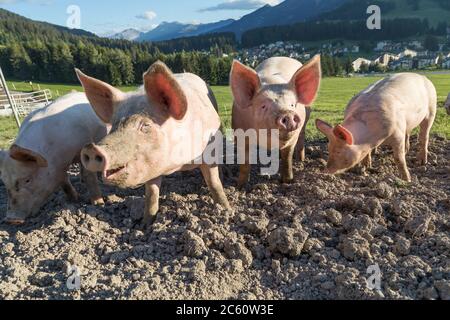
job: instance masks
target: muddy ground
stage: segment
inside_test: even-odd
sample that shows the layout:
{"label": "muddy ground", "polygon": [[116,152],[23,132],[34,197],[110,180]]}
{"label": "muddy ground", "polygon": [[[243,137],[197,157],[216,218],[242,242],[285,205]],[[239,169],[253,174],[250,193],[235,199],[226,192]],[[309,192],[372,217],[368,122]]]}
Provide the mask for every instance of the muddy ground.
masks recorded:
{"label": "muddy ground", "polygon": [[[213,204],[199,172],[177,174],[166,179],[163,184],[161,211],[155,224],[148,230],[141,229],[140,220],[143,208],[143,190],[127,191],[104,187],[107,204],[104,208],[81,204],[67,204],[62,193],[54,196],[39,216],[32,219],[23,227],[12,227],[0,223],[0,299],[290,299],[450,299],[450,141],[435,136],[431,143],[430,164],[426,167],[415,167],[416,139],[408,159],[414,181],[409,185],[398,180],[390,151],[384,148],[375,158],[374,169],[364,176],[353,172],[338,177],[322,175],[326,146],[323,142],[312,143],[308,148],[308,161],[295,167],[296,184],[280,185],[276,178],[258,176],[255,168],[251,184],[245,191],[236,191],[230,178],[225,181],[227,195],[237,212],[229,214]],[[381,270],[381,291],[367,289],[368,267],[377,264]],[[75,264],[81,271],[81,290],[70,291],[67,286],[68,270]],[[0,219],[6,208],[6,191],[0,186]],[[85,187],[73,177],[77,189],[87,198]]]}

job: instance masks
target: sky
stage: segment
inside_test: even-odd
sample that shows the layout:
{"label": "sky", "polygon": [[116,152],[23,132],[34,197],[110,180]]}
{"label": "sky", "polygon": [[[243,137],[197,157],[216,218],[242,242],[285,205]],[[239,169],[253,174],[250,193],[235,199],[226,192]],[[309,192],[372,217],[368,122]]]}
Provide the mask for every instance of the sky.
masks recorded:
{"label": "sky", "polygon": [[[63,26],[78,26],[82,29],[101,35],[111,34],[129,28],[135,28],[141,31],[148,31],[164,21],[177,21],[185,23],[207,23],[232,18],[237,19],[267,4],[275,5],[283,0],[0,0],[0,7],[34,20],[44,21]],[[76,15],[79,10],[80,15]]]}

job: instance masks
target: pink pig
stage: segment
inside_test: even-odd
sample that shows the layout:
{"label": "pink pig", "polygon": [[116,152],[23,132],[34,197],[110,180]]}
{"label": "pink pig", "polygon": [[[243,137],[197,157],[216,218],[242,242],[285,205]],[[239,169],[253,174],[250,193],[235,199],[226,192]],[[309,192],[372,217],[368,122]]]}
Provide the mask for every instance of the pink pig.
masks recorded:
{"label": "pink pig", "polygon": [[194,74],[173,74],[163,62],[156,62],[144,75],[144,87],[128,95],[105,83],[76,71],[92,106],[99,117],[106,123],[112,125],[112,132],[97,145],[93,144],[85,147],[81,153],[82,164],[91,172],[102,172],[104,183],[124,188],[134,188],[145,184],[146,194],[144,224],[152,223],[159,209],[159,196],[162,177],[178,171],[184,171],[200,168],[215,201],[225,208],[230,209],[220,178],[217,164],[195,161],[203,156],[211,141],[211,136],[220,131],[221,124],[214,95],[206,83]]}
{"label": "pink pig", "polygon": [[428,157],[429,134],[435,119],[437,107],[437,95],[435,87],[430,80],[423,76],[411,73],[403,73],[388,77],[374,84],[353,98],[346,109],[344,123],[334,128],[320,119],[316,121],[317,128],[329,138],[329,156],[327,172],[333,174],[342,173],[363,161],[366,166],[371,166],[371,151],[383,144],[391,145],[394,155],[402,179],[410,183],[411,177],[406,162],[406,156],[410,148],[410,135],[415,128],[420,126],[421,130],[419,139],[421,148],[418,158],[419,165],[426,165]]}
{"label": "pink pig", "polygon": [[[252,129],[259,130],[263,129],[270,130],[279,129],[279,144],[282,162],[281,167],[282,182],[287,183],[293,181],[293,158],[297,142],[301,160],[304,160],[304,151],[305,129],[310,113],[310,105],[315,101],[321,80],[321,65],[320,56],[317,55],[304,66],[298,61],[294,59],[283,57],[270,58],[263,62],[254,70],[236,61],[233,65],[230,78],[231,87],[234,98],[232,125],[234,130],[241,129],[245,131]],[[251,166],[248,157],[249,142],[247,142],[245,153],[247,154],[246,164],[241,165],[238,186],[243,187],[249,180]],[[268,148],[267,144],[261,147]]]}
{"label": "pink pig", "polygon": [[[83,93],[72,93],[57,100],[45,108],[39,109],[27,117],[21,127],[17,138],[12,147],[7,151],[0,151],[0,177],[4,182],[8,195],[8,206],[6,216],[6,222],[18,225],[24,223],[28,217],[39,212],[40,208],[44,205],[49,196],[61,187],[70,200],[77,200],[78,196],[69,179],[67,171],[71,164],[79,161],[80,150],[88,143],[101,140],[106,134],[108,129],[100,119],[96,116]],[[95,174],[82,170],[82,175],[90,192],[92,204],[104,204]]]}

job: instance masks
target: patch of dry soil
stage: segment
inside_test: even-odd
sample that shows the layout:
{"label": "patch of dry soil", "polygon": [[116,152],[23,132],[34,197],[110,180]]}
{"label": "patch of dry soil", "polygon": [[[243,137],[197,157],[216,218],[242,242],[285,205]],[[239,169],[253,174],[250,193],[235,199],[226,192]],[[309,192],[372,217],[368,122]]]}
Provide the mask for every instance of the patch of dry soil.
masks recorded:
{"label": "patch of dry soil", "polygon": [[[231,179],[225,181],[226,192],[236,212],[228,213],[213,204],[199,172],[177,174],[167,178],[163,184],[161,211],[154,225],[148,230],[142,230],[140,220],[143,208],[143,190],[127,191],[104,187],[108,202],[104,208],[81,204],[67,204],[62,193],[55,195],[38,216],[19,228],[0,224],[0,299],[116,299],[392,299],[450,299],[450,197],[450,141],[435,136],[431,143],[430,164],[426,167],[416,167],[413,162],[417,150],[415,140],[409,163],[415,181],[409,185],[398,180],[390,151],[383,149],[375,158],[374,168],[366,175],[350,173],[337,177],[320,174],[326,159],[326,145],[319,141],[308,146],[308,161],[295,167],[296,183],[281,186],[275,178],[259,176],[255,167],[251,184],[242,192],[235,189]],[[366,284],[368,266],[376,264],[382,269],[381,292],[369,290]],[[66,284],[71,264],[81,269],[81,291],[70,291]],[[6,191],[0,186],[0,219],[6,208]],[[86,198],[84,186],[74,176],[73,181]]]}

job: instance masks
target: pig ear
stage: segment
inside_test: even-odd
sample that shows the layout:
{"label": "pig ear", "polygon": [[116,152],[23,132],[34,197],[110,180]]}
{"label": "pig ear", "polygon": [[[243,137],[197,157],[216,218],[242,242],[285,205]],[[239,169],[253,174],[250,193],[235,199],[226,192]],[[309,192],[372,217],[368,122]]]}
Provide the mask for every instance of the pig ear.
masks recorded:
{"label": "pig ear", "polygon": [[46,159],[42,156],[37,153],[27,149],[21,147],[16,145],[13,145],[10,149],[9,153],[11,158],[17,161],[25,163],[34,163],[38,165],[40,167],[48,167],[48,163]]}
{"label": "pig ear", "polygon": [[333,137],[334,139],[333,127],[324,121],[317,119],[316,122],[316,126],[319,131],[321,131],[330,141]]}
{"label": "pig ear", "polygon": [[237,103],[240,107],[245,108],[249,106],[252,100],[260,88],[261,84],[260,79],[256,71],[250,68],[235,60],[233,64],[230,76],[230,82],[233,95]]}
{"label": "pig ear", "polygon": [[110,85],[99,80],[88,76],[82,73],[79,69],[74,69],[77,75],[79,80],[83,86],[87,97],[95,112],[100,119],[107,124],[111,124],[115,109],[118,103],[124,100],[125,94],[121,91],[115,88]]}
{"label": "pig ear", "polygon": [[320,55],[317,55],[312,59],[305,65],[298,70],[293,77],[291,81],[291,85],[293,89],[296,93],[300,103],[306,106],[309,106],[315,101],[320,85],[322,73],[321,68],[321,60]]}
{"label": "pig ear", "polygon": [[159,61],[154,63],[144,75],[144,88],[150,100],[167,109],[170,115],[177,120],[182,120],[186,114],[188,106],[187,99],[183,90],[177,82],[169,68],[162,62]]}
{"label": "pig ear", "polygon": [[335,136],[336,137],[341,140],[345,141],[348,145],[353,145],[354,141],[352,133],[344,127],[340,125],[338,125],[334,128],[333,132]]}

